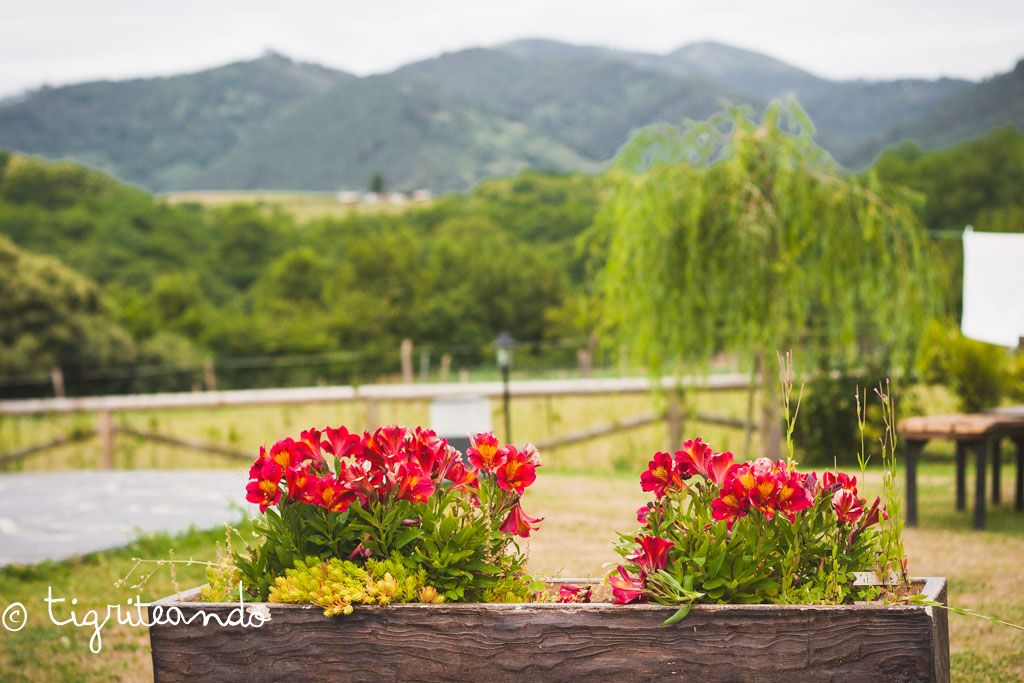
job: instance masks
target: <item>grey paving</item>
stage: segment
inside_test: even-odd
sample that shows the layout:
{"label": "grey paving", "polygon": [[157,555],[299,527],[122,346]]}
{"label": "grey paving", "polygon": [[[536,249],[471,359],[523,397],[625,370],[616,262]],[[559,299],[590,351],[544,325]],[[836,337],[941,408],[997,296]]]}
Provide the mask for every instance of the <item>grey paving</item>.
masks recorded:
{"label": "grey paving", "polygon": [[127,471],[82,471],[0,474],[0,565],[36,563],[47,559],[58,560],[127,544],[141,533],[186,531],[190,526],[212,528],[227,522],[237,522],[250,508],[244,501],[245,471],[177,471],[131,470]]}

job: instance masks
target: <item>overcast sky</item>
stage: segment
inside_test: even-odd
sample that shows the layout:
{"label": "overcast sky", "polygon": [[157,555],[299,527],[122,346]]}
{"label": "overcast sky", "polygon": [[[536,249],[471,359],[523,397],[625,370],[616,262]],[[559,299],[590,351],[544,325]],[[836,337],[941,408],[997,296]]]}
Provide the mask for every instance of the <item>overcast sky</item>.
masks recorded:
{"label": "overcast sky", "polygon": [[764,52],[824,76],[839,78],[872,78],[957,76],[977,79],[1010,69],[1024,53],[1024,1],[1020,0],[735,0],[518,0],[499,2],[488,0],[333,0],[0,0],[0,94],[10,94],[46,83],[52,85],[86,80],[177,73],[256,56],[268,49],[361,74],[388,71],[401,64],[469,46],[489,45],[522,37],[541,37],[652,52],[666,52],[692,41],[715,40]]}

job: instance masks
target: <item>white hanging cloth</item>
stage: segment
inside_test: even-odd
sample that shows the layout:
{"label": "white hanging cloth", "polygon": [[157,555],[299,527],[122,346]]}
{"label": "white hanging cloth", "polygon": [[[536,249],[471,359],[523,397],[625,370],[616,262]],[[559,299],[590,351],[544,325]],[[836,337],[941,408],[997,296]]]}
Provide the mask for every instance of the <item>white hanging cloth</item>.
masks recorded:
{"label": "white hanging cloth", "polygon": [[968,228],[963,234],[964,262],[963,287],[963,307],[961,329],[964,336],[980,341],[1016,349],[1024,335],[1024,233],[992,233],[976,232]]}

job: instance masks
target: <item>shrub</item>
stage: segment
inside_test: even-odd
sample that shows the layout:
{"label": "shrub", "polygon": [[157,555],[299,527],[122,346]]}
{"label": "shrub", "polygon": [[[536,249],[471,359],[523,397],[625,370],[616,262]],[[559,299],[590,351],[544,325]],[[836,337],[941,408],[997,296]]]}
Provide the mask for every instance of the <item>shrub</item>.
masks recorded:
{"label": "shrub", "polygon": [[975,412],[999,405],[1011,384],[1009,357],[1004,349],[964,337],[955,326],[933,320],[925,329],[918,361],[919,370],[925,382],[944,384],[957,396],[960,411]]}
{"label": "shrub", "polygon": [[[871,500],[859,496],[856,477],[838,471],[799,472],[791,460],[735,462],[732,452],[718,453],[698,438],[686,441],[675,454],[657,452],[640,478],[642,490],[654,493],[655,499],[637,511],[638,530],[622,536],[616,549],[625,560],[609,577],[615,603],[649,601],[682,607],[666,624],[682,619],[693,603],[839,604],[880,597],[889,588],[858,586],[853,581],[855,571],[870,570],[888,580],[895,571],[901,585],[908,585],[899,519],[889,519],[889,512],[898,518],[899,504],[891,471],[895,464],[890,444],[883,445],[883,462],[890,472],[884,479],[885,505],[880,495]],[[887,395],[882,394],[885,423],[891,425],[892,403]]]}
{"label": "shrub", "polygon": [[234,557],[246,590],[255,598],[320,604],[327,614],[349,613],[352,604],[421,601],[523,601],[536,583],[525,572],[526,557],[515,541],[529,536],[541,522],[523,512],[521,497],[534,480],[541,460],[535,448],[500,444],[493,434],[478,434],[465,457],[430,430],[388,426],[358,436],[344,427],[306,430],[298,440],[284,438],[268,450],[263,447],[251,470],[246,499],[265,514],[255,527],[260,541]]}

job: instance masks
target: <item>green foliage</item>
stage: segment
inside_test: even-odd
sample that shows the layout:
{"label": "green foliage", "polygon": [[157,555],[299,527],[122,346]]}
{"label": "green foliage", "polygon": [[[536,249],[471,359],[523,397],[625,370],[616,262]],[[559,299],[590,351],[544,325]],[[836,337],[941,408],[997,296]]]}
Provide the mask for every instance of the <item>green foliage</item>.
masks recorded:
{"label": "green foliage", "polygon": [[225,545],[217,544],[214,560],[206,566],[205,571],[207,583],[202,589],[200,595],[201,600],[205,602],[229,602],[239,598],[239,588],[242,578],[232,559],[229,551],[230,545],[226,542]]}
{"label": "green foliage", "polygon": [[964,337],[955,325],[935,320],[931,322],[925,330],[918,365],[923,379],[927,382],[945,384],[956,396],[961,410],[965,412],[976,412],[999,405],[1011,384],[1011,373],[1010,358],[1005,349]]}
{"label": "green foliage", "polygon": [[354,604],[372,603],[368,590],[369,578],[366,571],[354,563],[333,558],[326,560],[313,557],[296,560],[293,567],[286,570],[284,575],[276,579],[268,597],[270,602],[302,604],[312,604],[323,607],[325,617],[352,614]]}
{"label": "green foliage", "polygon": [[[860,442],[861,435],[857,425],[858,403],[855,387],[875,387],[887,377],[884,370],[855,370],[847,368],[834,372],[819,370],[803,385],[799,416],[795,423],[794,438],[800,463],[848,466],[857,465],[859,453],[853,445]],[[884,424],[880,404],[868,401],[865,409],[861,400],[861,409],[866,411],[864,422],[865,457],[875,457],[875,463],[880,455],[880,439],[883,435]],[[915,414],[914,408],[907,405],[908,396],[901,394],[893,397],[903,406],[904,414]]]}
{"label": "green foliage", "polygon": [[1010,399],[1016,402],[1024,403],[1024,352],[1018,351],[1014,356],[1009,379],[1008,395]]}
{"label": "green foliage", "polygon": [[379,194],[385,192],[386,185],[384,177],[379,173],[375,173],[371,178],[369,185],[369,190]]}
{"label": "green foliage", "polygon": [[254,536],[259,540],[233,555],[235,566],[239,569],[246,591],[257,600],[266,600],[275,577],[283,576],[286,570],[305,558],[327,559],[350,556],[358,542],[349,527],[351,521],[349,512],[333,513],[315,506],[296,503],[286,503],[277,508],[269,508],[264,516],[254,523]]}
{"label": "green foliage", "polygon": [[269,593],[269,601],[298,604],[312,604],[322,607],[326,617],[351,614],[355,604],[373,604],[386,605],[394,603],[442,602],[435,589],[425,583],[425,571],[409,569],[399,554],[383,560],[370,560],[363,566],[336,558],[320,559],[313,557],[297,560],[294,567],[286,570],[284,575],[276,579]]}
{"label": "green foliage", "polygon": [[[321,379],[361,382],[397,368],[396,348],[405,336],[436,355],[457,348],[456,367],[491,358],[488,346],[499,329],[516,330],[520,340],[541,341],[551,335],[578,336],[582,330],[566,300],[583,273],[572,242],[592,220],[600,182],[594,178],[533,173],[485,183],[469,196],[447,198],[400,214],[357,214],[341,219],[322,219],[301,227],[288,215],[249,204],[203,210],[196,206],[172,206],[71,163],[51,164],[15,155],[0,182],[0,231],[20,247],[57,257],[99,283],[87,287],[98,330],[123,340],[131,348],[108,361],[84,356],[71,362],[101,377],[112,363],[119,382],[78,382],[70,370],[65,372],[69,393],[188,389],[201,380],[202,358],[213,358],[220,387],[314,383]],[[224,358],[327,353],[339,356],[339,362],[319,367],[280,366],[259,370],[219,363]],[[53,358],[27,352],[9,355],[2,374],[39,376],[35,392],[46,391]],[[521,353],[520,364],[571,360],[572,349],[535,358]],[[87,345],[92,354],[114,353],[117,348],[97,343]],[[123,366],[141,365],[137,373]]]}
{"label": "green foliage", "polygon": [[134,359],[135,350],[133,340],[126,332],[106,319],[97,286],[54,259],[25,253],[0,235],[0,320],[0,375],[15,375],[29,371],[48,373],[51,367],[61,367],[72,380],[79,369],[115,366]]}
{"label": "green foliage", "polygon": [[712,603],[717,604],[751,604],[769,602],[777,604],[840,604],[863,598],[864,590],[853,587],[853,572],[877,568],[881,552],[879,528],[838,525],[830,494],[816,496],[812,507],[797,513],[795,523],[779,513],[770,520],[756,511],[738,520],[730,531],[725,523],[712,518],[711,502],[719,492],[702,479],[693,478],[688,487],[662,499],[649,514],[647,523],[638,533],[621,535],[617,550],[624,558],[635,552],[637,534],[646,534],[673,542],[666,567],[648,577],[648,594],[654,601],[664,604]]}
{"label": "green foliage", "polygon": [[[363,566],[368,575],[368,596],[379,604],[419,602],[427,586],[426,571],[420,567],[409,567],[405,559],[397,552],[384,559],[369,558]],[[431,588],[435,595],[437,591]]]}
{"label": "green foliage", "polygon": [[631,349],[637,361],[657,372],[706,363],[719,351],[731,351],[747,358],[799,346],[803,357],[818,365],[891,360],[901,364],[909,360],[918,332],[934,308],[929,292],[934,277],[925,236],[905,197],[875,179],[844,175],[813,141],[813,127],[796,104],[775,104],[757,124],[739,109],[681,130],[671,127],[650,128],[638,133],[617,159],[615,193],[603,207],[590,237],[593,253],[606,258],[598,278],[602,312],[616,339]]}
{"label": "green foliage", "polygon": [[1003,220],[988,222],[995,212],[1019,210],[1024,204],[1019,188],[1024,184],[1024,134],[1012,128],[1000,128],[981,138],[964,142],[944,150],[929,152],[910,142],[887,150],[880,157],[873,168],[881,180],[907,187],[921,193],[924,199],[920,214],[925,226],[937,230],[960,230],[971,224],[981,230],[1023,230],[1024,225],[1018,223],[1009,225]]}

